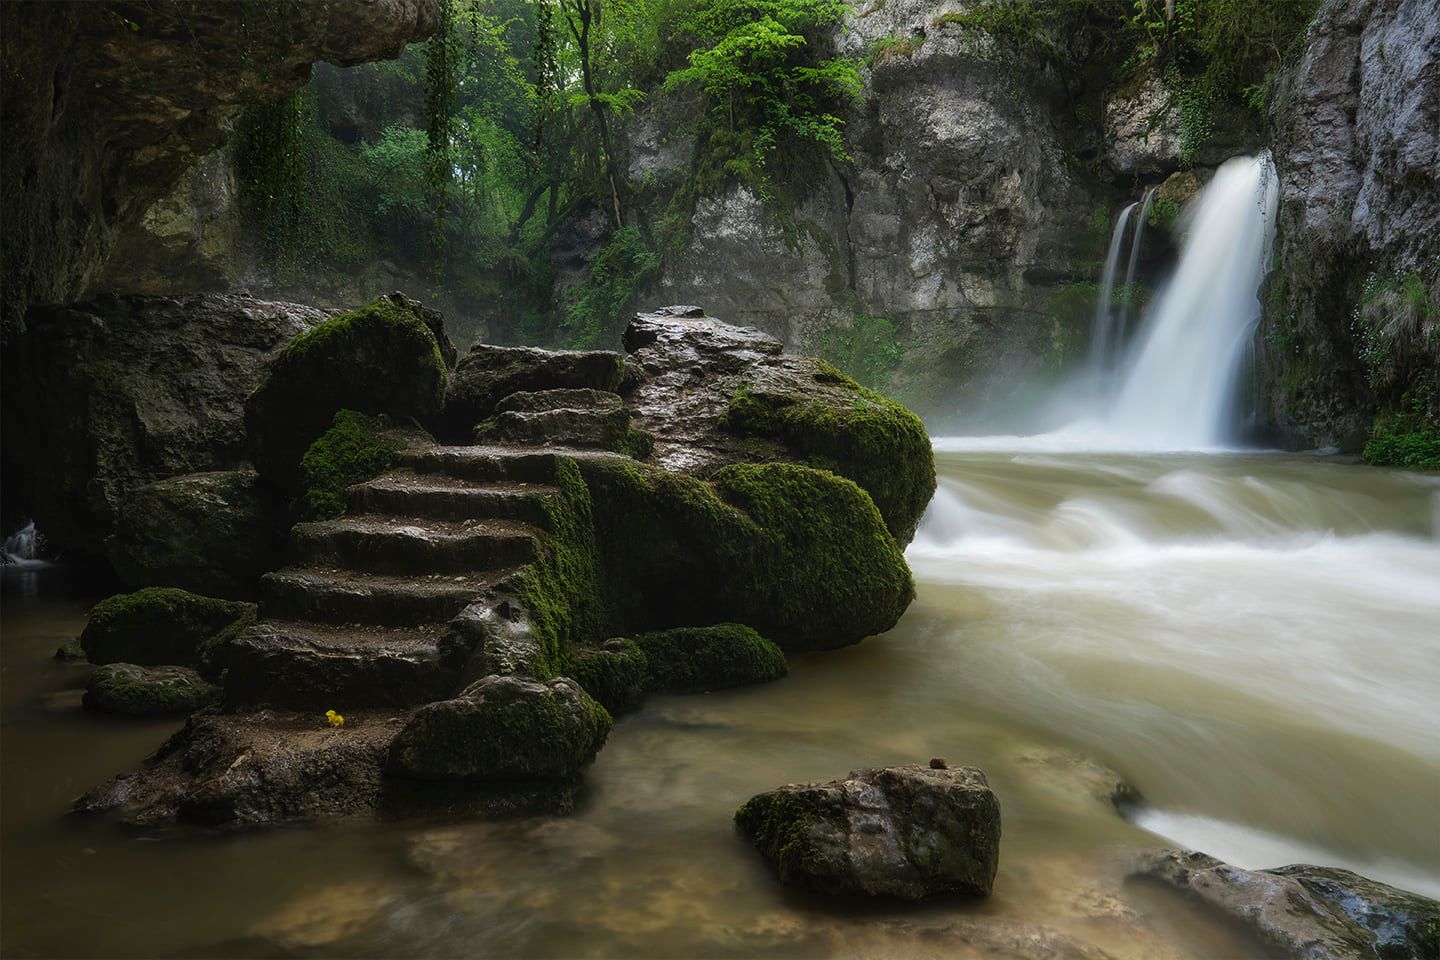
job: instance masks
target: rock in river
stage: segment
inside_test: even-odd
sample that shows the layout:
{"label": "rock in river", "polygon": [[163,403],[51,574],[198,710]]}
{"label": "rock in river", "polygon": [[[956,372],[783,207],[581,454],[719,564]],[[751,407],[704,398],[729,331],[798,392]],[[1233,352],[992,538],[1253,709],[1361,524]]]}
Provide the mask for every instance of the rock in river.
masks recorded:
{"label": "rock in river", "polygon": [[853,771],[843,780],[789,785],[755,796],[736,811],[736,822],[778,872],[782,883],[822,893],[897,897],[911,901],[946,894],[989,895],[999,863],[1000,807],[981,770],[971,767],[944,769],[907,765]]}

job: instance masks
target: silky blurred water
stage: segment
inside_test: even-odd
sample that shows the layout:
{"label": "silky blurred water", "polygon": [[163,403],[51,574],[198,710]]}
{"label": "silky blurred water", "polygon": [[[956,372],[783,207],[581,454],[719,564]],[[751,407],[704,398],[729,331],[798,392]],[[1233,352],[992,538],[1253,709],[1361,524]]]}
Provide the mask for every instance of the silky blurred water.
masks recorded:
{"label": "silky blurred water", "polygon": [[[938,453],[942,489],[910,553],[919,598],[896,629],[853,648],[793,658],[790,676],[774,684],[701,696],[659,698],[620,720],[590,774],[576,815],[489,822],[350,823],[225,837],[134,833],[62,816],[72,797],[118,770],[131,769],[178,724],[90,718],[77,705],[81,670],[48,658],[83,625],[85,602],[64,589],[59,568],[6,576],[0,666],[0,865],[5,873],[0,950],[5,956],[917,956],[1184,958],[1264,956],[1245,935],[1174,898],[1123,882],[1136,852],[1177,840],[1253,867],[1300,859],[1343,865],[1435,893],[1440,760],[1436,705],[1440,611],[1440,482],[1432,478],[1281,455],[1167,456],[987,449]],[[984,768],[1002,804],[1004,838],[994,897],[918,906],[827,901],[782,889],[730,824],[734,808],[754,793],[786,782],[840,776],[854,767],[924,761],[935,755]],[[1102,776],[1084,758],[1107,763],[1138,787],[1148,802],[1129,823],[1090,790]]]}

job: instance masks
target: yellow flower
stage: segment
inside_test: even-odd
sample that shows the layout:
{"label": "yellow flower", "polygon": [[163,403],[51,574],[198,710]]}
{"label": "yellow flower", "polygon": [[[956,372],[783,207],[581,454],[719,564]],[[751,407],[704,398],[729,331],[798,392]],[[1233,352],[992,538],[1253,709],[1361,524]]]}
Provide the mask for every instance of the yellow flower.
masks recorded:
{"label": "yellow flower", "polygon": [[344,726],[345,718],[333,710],[327,710],[325,715],[329,724],[334,727]]}

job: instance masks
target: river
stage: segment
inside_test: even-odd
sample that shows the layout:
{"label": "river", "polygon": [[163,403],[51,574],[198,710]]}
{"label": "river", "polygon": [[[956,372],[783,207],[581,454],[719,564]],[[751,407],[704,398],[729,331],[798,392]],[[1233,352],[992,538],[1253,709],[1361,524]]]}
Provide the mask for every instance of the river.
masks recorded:
{"label": "river", "polygon": [[[1436,897],[1440,887],[1440,478],[1368,468],[1317,456],[1269,454],[1096,454],[1010,441],[937,440],[941,488],[909,556],[919,597],[894,631],[847,649],[793,658],[791,676],[773,684],[704,696],[659,698],[620,720],[592,770],[575,816],[495,822],[352,823],[225,837],[135,833],[63,818],[69,799],[114,772],[133,767],[178,723],[128,722],[85,715],[73,690],[83,673],[48,656],[82,627],[86,601],[66,591],[61,569],[6,568],[1,655],[4,892],[0,947],[5,956],[431,955],[436,956],[907,956],[1184,958],[1264,956],[1247,937],[1156,888],[1123,880],[1135,851],[1180,842],[1252,868],[1299,860],[1345,866]],[[912,908],[822,901],[781,888],[729,823],[734,807],[754,793],[788,781],[838,776],[855,767],[924,761],[935,755],[984,768],[1001,801],[1004,835],[994,897]],[[1106,764],[1139,790],[1145,803],[1124,818],[1085,787],[1102,776],[1093,763]]]}

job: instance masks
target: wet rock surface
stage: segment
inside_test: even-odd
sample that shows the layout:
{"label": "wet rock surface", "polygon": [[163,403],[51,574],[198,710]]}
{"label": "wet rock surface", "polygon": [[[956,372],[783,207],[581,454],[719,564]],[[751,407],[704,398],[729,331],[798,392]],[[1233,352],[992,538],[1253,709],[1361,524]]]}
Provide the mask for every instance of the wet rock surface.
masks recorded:
{"label": "wet rock surface", "polygon": [[782,883],[821,893],[895,897],[910,900],[947,895],[989,895],[999,863],[1000,807],[982,772],[975,768],[936,769],[912,765],[853,771],[843,780],[786,786],[752,798],[736,812],[736,823],[777,871]]}
{"label": "wet rock surface", "polygon": [[107,558],[119,576],[130,586],[172,585],[203,594],[229,597],[253,595],[258,578],[269,569],[284,543],[285,526],[281,507],[262,495],[255,471],[247,469],[187,474],[148,483],[134,489],[120,506],[114,533],[105,542]]}
{"label": "wet rock surface", "polygon": [[230,627],[254,619],[255,605],[246,603],[220,600],[173,588],[146,588],[134,593],[116,595],[95,604],[79,642],[90,661],[100,664],[119,662],[152,666],[200,664],[206,657],[206,646]]}
{"label": "wet rock surface", "polygon": [[284,344],[326,318],[326,314],[308,306],[227,295],[183,297],[103,297],[83,305],[34,311],[25,334],[11,338],[3,352],[5,499],[29,511],[56,549],[99,556],[135,491],[143,485],[189,473],[231,470],[245,458],[244,403]]}
{"label": "wet rock surface", "polygon": [[630,355],[625,396],[635,415],[635,425],[654,436],[653,461],[668,470],[706,475],[729,463],[771,459],[808,463],[852,480],[871,495],[897,542],[907,545],[935,488],[933,458],[923,424],[904,407],[868,391],[816,358],[784,355],[781,342],[759,330],[723,323],[695,306],[674,306],[635,316],[623,337]]}
{"label": "wet rock surface", "polygon": [[605,351],[552,351],[531,347],[505,347],[478,343],[459,362],[448,385],[441,431],[442,438],[469,443],[476,426],[497,411],[502,401],[515,394],[534,391],[575,390],[614,391],[620,383],[624,361],[619,354]]}
{"label": "wet rock surface", "polygon": [[1299,864],[1268,870],[1247,871],[1196,852],[1164,851],[1141,865],[1137,875],[1172,887],[1249,926],[1269,945],[1306,960],[1349,960],[1358,956],[1422,960],[1440,955],[1440,903],[1338,868]]}

